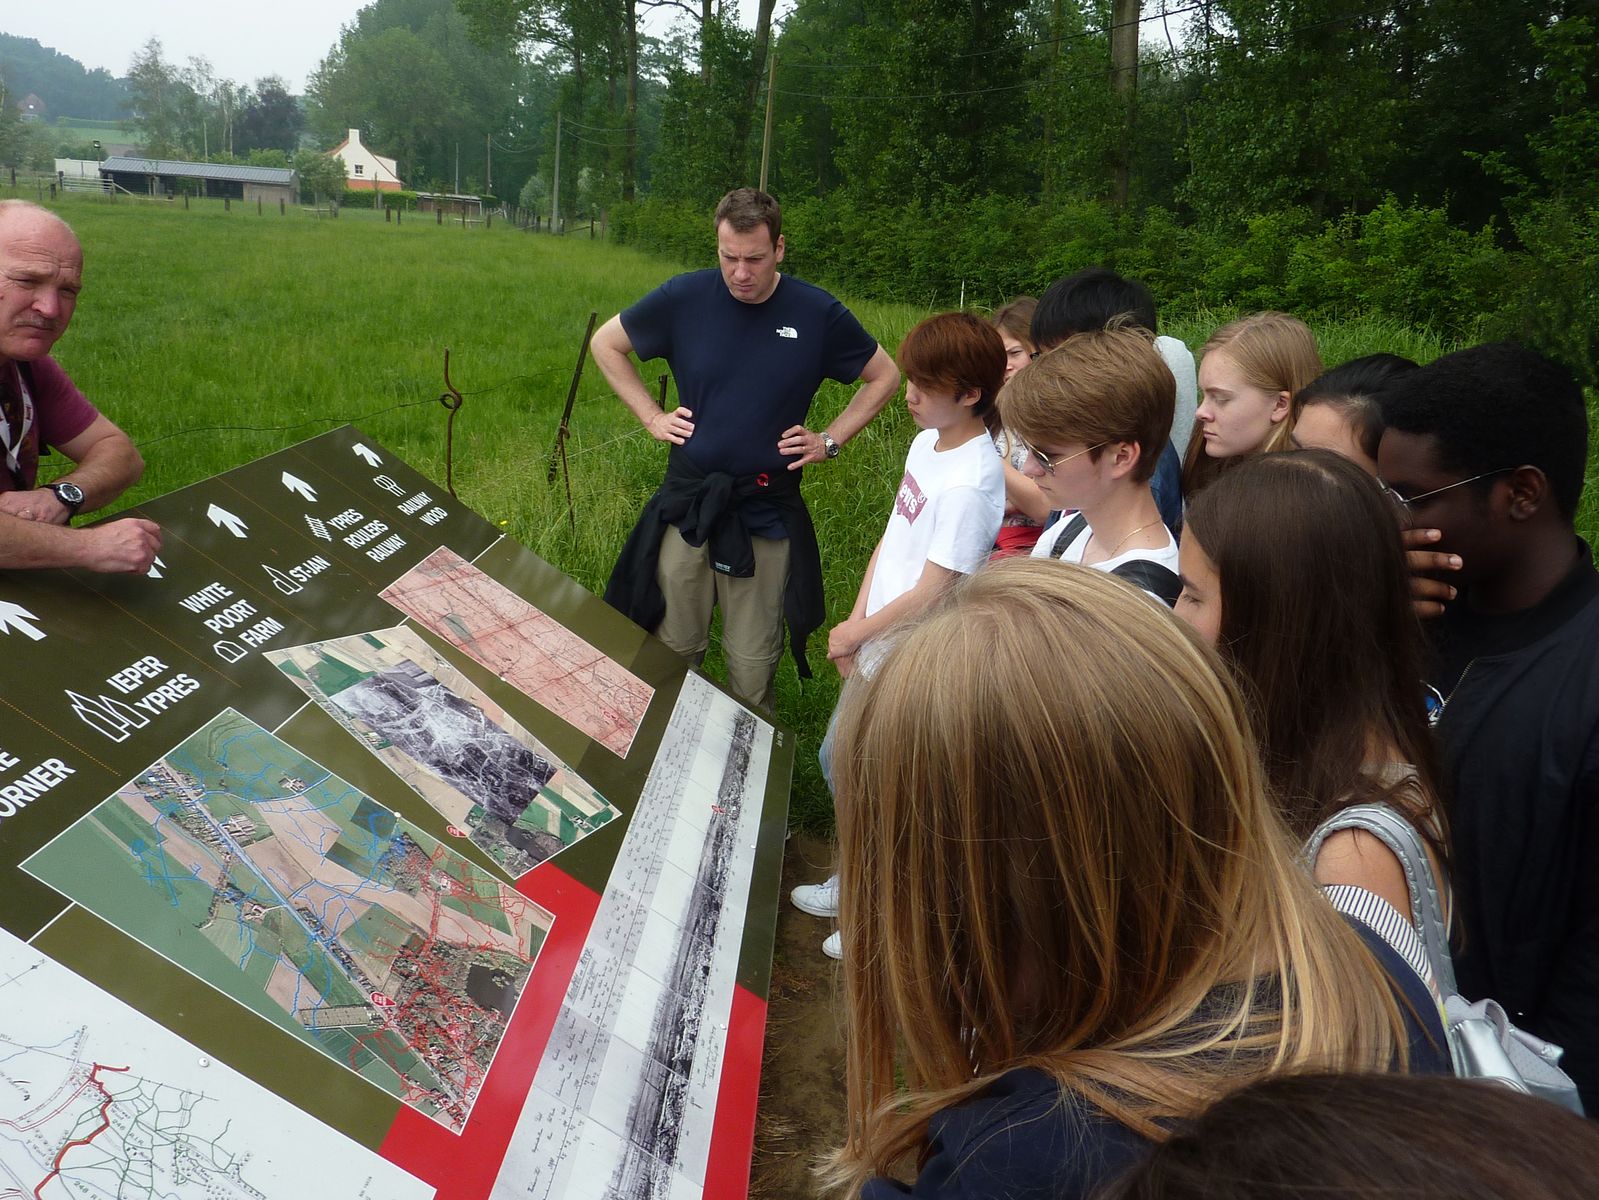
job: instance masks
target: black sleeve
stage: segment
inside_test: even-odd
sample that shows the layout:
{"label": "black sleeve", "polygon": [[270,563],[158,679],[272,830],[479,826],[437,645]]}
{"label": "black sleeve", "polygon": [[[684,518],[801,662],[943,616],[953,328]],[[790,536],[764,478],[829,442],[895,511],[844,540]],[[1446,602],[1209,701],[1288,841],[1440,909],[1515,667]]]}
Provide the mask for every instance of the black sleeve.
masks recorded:
{"label": "black sleeve", "polygon": [[667,356],[671,353],[674,310],[676,306],[679,277],[674,277],[656,288],[620,314],[622,326],[639,360],[644,361]]}
{"label": "black sleeve", "polygon": [[876,351],[878,344],[846,306],[834,298],[827,322],[827,334],[823,365],[824,372],[827,377],[842,383],[852,382],[858,378]]}

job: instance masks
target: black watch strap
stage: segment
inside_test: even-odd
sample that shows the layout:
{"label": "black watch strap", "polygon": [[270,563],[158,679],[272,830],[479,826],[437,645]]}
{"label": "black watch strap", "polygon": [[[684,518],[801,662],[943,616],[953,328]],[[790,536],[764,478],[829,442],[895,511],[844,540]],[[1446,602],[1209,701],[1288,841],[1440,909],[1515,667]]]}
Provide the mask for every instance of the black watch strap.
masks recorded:
{"label": "black watch strap", "polygon": [[76,515],[84,500],[84,495],[80,488],[69,482],[62,482],[58,481],[47,485],[60,502],[68,508],[71,515]]}

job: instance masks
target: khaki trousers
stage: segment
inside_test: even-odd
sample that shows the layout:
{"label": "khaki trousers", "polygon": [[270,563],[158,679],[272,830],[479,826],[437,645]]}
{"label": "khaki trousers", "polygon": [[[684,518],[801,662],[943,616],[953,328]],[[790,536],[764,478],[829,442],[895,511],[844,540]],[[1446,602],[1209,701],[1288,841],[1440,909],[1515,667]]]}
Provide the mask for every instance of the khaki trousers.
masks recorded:
{"label": "khaki trousers", "polygon": [[654,635],[698,667],[708,647],[713,608],[719,605],[722,611],[722,647],[727,666],[729,688],[750,706],[770,711],[773,701],[772,681],[783,646],[783,599],[788,579],[789,539],[752,537],[756,572],[749,578],[737,578],[711,569],[708,543],[697,548],[689,546],[675,526],[664,530],[657,567],[658,582],[666,605],[665,615]]}

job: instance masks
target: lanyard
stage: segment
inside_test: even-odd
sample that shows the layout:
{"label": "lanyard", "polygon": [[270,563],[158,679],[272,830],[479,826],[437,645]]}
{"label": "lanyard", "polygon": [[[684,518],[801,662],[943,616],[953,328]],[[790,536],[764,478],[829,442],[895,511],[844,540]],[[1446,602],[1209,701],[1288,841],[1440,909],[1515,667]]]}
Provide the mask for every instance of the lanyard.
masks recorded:
{"label": "lanyard", "polygon": [[7,465],[20,486],[22,471],[20,455],[33,422],[34,408],[32,399],[20,370],[15,365],[11,364],[18,387],[20,398],[21,424],[14,441],[10,422],[0,418],[0,443],[4,446]]}

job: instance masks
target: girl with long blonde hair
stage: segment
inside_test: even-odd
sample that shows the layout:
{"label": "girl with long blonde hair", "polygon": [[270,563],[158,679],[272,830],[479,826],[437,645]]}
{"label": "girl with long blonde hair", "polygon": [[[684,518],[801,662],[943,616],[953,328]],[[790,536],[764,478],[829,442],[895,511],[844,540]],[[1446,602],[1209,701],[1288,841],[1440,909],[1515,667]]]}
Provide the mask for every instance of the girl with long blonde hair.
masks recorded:
{"label": "girl with long blonde hair", "polygon": [[1231,1089],[1282,1070],[1446,1069],[1443,1034],[1426,990],[1378,938],[1354,931],[1316,892],[1269,802],[1243,702],[1209,648],[1132,586],[1092,569],[1009,559],[971,577],[942,608],[904,636],[873,678],[846,690],[835,746],[848,1075],[848,1137],[824,1169],[825,1182],[846,1196],[1085,1196],[1181,1121]]}
{"label": "girl with long blonde hair", "polygon": [[1183,471],[1183,494],[1190,499],[1231,463],[1258,452],[1290,449],[1296,412],[1294,396],[1322,374],[1323,368],[1314,334],[1303,321],[1282,312],[1268,311],[1245,316],[1219,328],[1202,348],[1198,376],[1200,403],[1195,415],[1195,433],[1186,450]]}

